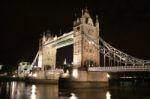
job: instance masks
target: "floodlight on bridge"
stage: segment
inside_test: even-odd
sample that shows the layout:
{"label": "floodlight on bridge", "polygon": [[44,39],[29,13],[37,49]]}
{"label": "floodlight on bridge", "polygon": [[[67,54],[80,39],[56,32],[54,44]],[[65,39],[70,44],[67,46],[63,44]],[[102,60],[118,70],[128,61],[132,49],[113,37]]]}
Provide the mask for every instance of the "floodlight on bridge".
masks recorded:
{"label": "floodlight on bridge", "polygon": [[72,75],[74,78],[78,78],[78,69],[73,69],[72,74]]}

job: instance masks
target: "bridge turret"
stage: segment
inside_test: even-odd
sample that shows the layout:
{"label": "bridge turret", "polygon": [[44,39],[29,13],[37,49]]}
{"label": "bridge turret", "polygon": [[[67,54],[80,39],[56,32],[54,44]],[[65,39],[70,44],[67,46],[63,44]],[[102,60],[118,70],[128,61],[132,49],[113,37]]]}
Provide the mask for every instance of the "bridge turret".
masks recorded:
{"label": "bridge turret", "polygon": [[45,32],[43,32],[42,38],[42,42],[45,42],[46,41]]}
{"label": "bridge turret", "polygon": [[87,8],[83,11],[82,10],[82,15],[81,19],[82,19],[84,24],[86,24],[93,25],[93,21],[91,17]]}
{"label": "bridge turret", "polygon": [[99,20],[97,14],[96,16],[96,20],[95,25],[96,27],[97,37],[99,37],[100,30],[99,25]]}
{"label": "bridge turret", "polygon": [[[88,10],[86,9],[84,10],[82,10],[82,12],[80,20],[80,22],[78,18],[77,17],[77,21],[74,22],[74,38],[75,36],[74,41],[74,54],[73,61],[75,66],[78,67],[88,65],[88,66],[99,65],[99,50],[95,47],[94,42],[97,44],[99,44],[99,24],[98,17],[97,17],[95,25],[93,24],[93,20],[90,15]],[[94,64],[91,64],[92,63]]]}

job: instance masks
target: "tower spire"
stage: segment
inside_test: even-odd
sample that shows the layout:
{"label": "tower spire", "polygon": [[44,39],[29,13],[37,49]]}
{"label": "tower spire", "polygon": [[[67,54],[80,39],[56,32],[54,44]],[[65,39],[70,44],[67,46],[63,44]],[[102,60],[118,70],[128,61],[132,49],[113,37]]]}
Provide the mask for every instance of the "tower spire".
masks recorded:
{"label": "tower spire", "polygon": [[63,34],[62,33],[61,26],[60,28],[59,35]]}
{"label": "tower spire", "polygon": [[43,38],[42,42],[45,42],[46,38],[45,36],[45,32],[43,32]]}
{"label": "tower spire", "polygon": [[82,18],[84,14],[84,10],[82,8],[81,13],[82,11],[82,16],[81,16]]}
{"label": "tower spire", "polygon": [[99,27],[99,22],[98,15],[96,15],[96,20],[95,24],[97,33],[97,37],[99,37],[100,28]]}

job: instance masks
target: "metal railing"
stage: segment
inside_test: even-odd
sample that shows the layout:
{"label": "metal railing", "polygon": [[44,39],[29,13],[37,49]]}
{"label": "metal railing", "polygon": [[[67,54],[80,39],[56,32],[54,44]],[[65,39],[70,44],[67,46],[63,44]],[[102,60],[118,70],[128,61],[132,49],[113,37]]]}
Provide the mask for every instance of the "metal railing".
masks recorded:
{"label": "metal railing", "polygon": [[96,72],[100,71],[111,72],[144,72],[142,71],[146,72],[150,71],[150,65],[146,65],[144,66],[117,66],[109,67],[111,66],[107,67],[90,67],[89,66],[88,71],[98,71]]}

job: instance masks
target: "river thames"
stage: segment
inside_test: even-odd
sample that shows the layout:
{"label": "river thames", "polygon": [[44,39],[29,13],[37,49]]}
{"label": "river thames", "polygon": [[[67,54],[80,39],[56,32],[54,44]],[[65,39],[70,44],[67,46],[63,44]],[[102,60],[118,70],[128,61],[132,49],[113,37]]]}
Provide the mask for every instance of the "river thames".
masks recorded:
{"label": "river thames", "polygon": [[91,89],[87,88],[77,89],[59,89],[57,85],[41,84],[27,84],[23,82],[18,82],[14,81],[10,82],[4,81],[6,82],[2,81],[0,83],[0,99],[150,99],[150,86],[149,82],[144,82],[137,83],[137,81],[132,82],[128,81],[125,81],[121,82],[121,81],[113,83],[110,84],[110,87],[106,88],[97,88]]}

